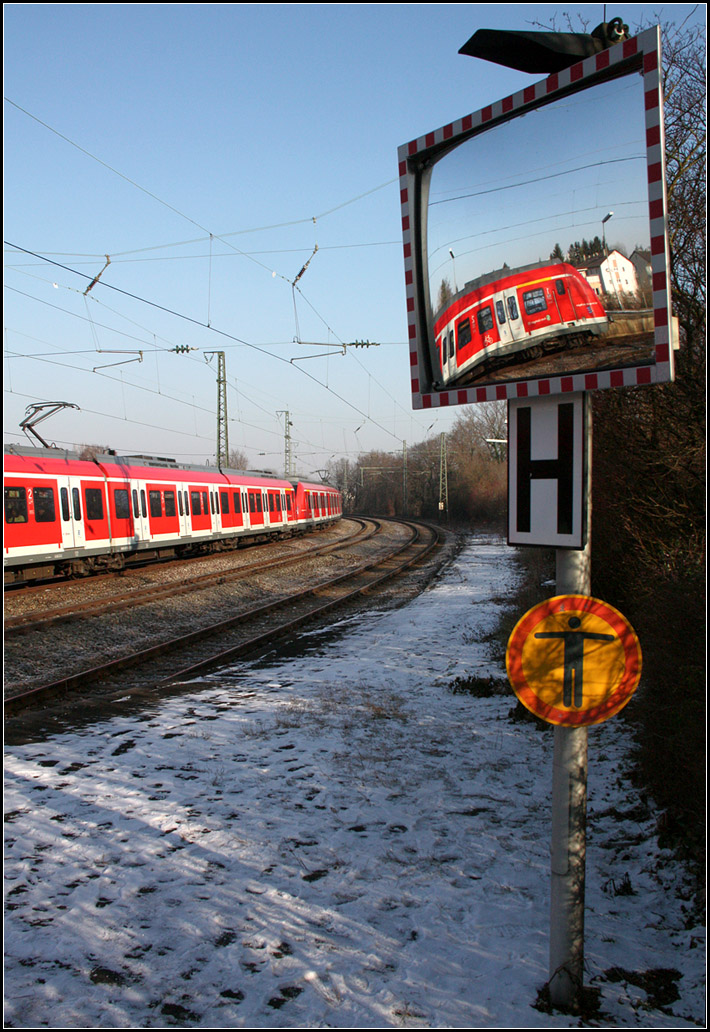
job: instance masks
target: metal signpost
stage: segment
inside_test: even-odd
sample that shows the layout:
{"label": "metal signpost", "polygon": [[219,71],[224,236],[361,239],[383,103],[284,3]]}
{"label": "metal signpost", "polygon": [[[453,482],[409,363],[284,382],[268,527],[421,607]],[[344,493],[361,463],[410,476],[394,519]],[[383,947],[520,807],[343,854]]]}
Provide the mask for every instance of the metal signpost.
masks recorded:
{"label": "metal signpost", "polygon": [[534,606],[517,624],[509,639],[506,661],[509,679],[520,701],[537,716],[555,726],[551,850],[550,995],[553,1005],[565,1007],[579,998],[583,984],[584,904],[586,840],[587,725],[599,723],[616,714],[628,702],[639,682],[642,662],[640,644],[628,621],[613,607],[586,594],[564,594]]}
{"label": "metal signpost", "polygon": [[[551,855],[550,999],[554,1006],[571,1011],[579,1005],[583,974],[587,727],[618,713],[634,692],[641,672],[641,653],[634,631],[614,608],[591,597],[591,390],[661,384],[674,380],[659,27],[631,37],[618,17],[587,34],[478,31],[459,52],[548,77],[405,144],[398,150],[413,409],[508,401],[508,543],[556,548],[557,596],[522,617],[511,636],[507,657],[508,675],[521,703],[554,726]],[[623,103],[614,90],[624,88],[622,129],[643,125],[646,155],[645,176],[634,180],[634,204],[646,209],[654,304],[638,322],[638,312],[617,312],[611,301],[599,312],[599,298],[559,260],[558,217],[590,194],[588,180],[574,180],[588,170],[581,159],[569,163],[568,142],[578,130],[586,140],[608,135],[608,122],[588,123]],[[531,180],[526,148],[540,142],[529,133],[533,125],[562,142],[549,152],[557,191],[545,242],[535,244],[535,253],[556,252],[534,264],[524,229],[514,237],[497,235],[512,219],[506,203],[491,204],[497,156],[505,153],[509,163],[497,170],[511,199],[511,186],[522,191]],[[536,211],[535,240],[542,238],[540,198],[530,194],[528,207]],[[599,197],[600,211],[592,216],[604,227],[613,212],[608,200]],[[448,254],[454,282],[447,279]],[[628,180],[618,178],[618,195]]]}
{"label": "metal signpost", "polygon": [[[551,862],[550,1001],[568,1011],[579,1006],[583,972],[587,725],[606,719],[628,702],[641,674],[641,651],[633,631],[615,609],[590,597],[591,435],[590,391],[667,383],[674,380],[663,107],[660,84],[660,32],[657,26],[631,38],[618,18],[585,34],[479,30],[458,52],[528,72],[546,73],[547,78],[401,145],[398,154],[413,409],[432,409],[506,399],[509,413],[509,544],[556,548],[557,594],[551,609],[537,607],[521,619],[511,637],[507,661],[511,683],[523,705],[554,725]],[[577,231],[558,219],[588,197],[591,224],[602,227],[607,254],[605,227],[627,186],[640,213],[645,206],[651,263],[652,308],[643,313],[617,311],[619,295],[600,308],[599,290],[560,260],[559,231]],[[636,130],[635,147],[647,150],[642,178],[623,179],[629,167],[625,150],[610,165],[620,170],[609,198],[590,188],[583,156],[596,138],[610,139],[608,112],[623,109],[617,142]],[[542,194],[531,193],[528,155],[545,133],[561,142],[544,178],[556,181],[544,238]],[[524,231],[508,234],[514,192],[536,211],[535,255]],[[597,197],[601,211],[592,213],[592,197]],[[579,154],[568,153],[576,136]],[[494,203],[498,188],[508,193]]]}

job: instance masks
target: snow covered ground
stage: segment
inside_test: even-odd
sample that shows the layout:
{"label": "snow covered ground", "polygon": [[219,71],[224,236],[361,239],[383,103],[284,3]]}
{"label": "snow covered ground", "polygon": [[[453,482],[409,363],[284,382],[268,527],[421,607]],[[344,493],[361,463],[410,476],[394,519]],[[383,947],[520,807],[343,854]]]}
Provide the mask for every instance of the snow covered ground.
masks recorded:
{"label": "snow covered ground", "polygon": [[[510,720],[514,695],[478,698],[450,691],[456,677],[504,675],[486,639],[517,576],[510,549],[496,541],[474,538],[434,585],[405,607],[342,622],[334,635],[311,635],[309,650],[293,658],[225,670],[135,716],[135,708],[40,743],[6,747],[6,1022],[11,1027],[120,1028],[211,1027],[215,1028],[577,1027],[579,1019],[534,1008],[548,966],[549,820],[553,732]],[[601,991],[596,1027],[704,1027],[704,928],[687,928],[687,889],[682,868],[655,842],[652,817],[624,774],[629,730],[619,716],[590,730],[585,982]]]}

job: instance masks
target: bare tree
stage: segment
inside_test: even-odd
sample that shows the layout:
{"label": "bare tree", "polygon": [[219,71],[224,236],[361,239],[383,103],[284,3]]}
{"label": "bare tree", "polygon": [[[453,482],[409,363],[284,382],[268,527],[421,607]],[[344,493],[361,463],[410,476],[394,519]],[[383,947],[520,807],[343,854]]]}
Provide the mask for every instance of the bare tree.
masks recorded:
{"label": "bare tree", "polygon": [[706,309],[705,234],[705,42],[702,28],[666,26],[663,36],[664,113],[666,132],[672,304],[682,329],[674,383],[641,389],[598,392],[594,397],[593,592],[619,605],[632,621],[644,647],[643,705],[637,709],[638,756],[643,775],[659,807],[665,810],[664,826],[692,857],[702,862],[705,837],[705,582],[706,516],[705,445]]}
{"label": "bare tree", "polygon": [[247,455],[243,450],[237,449],[229,450],[228,459],[228,467],[232,469],[241,470],[245,470],[249,468],[249,460]]}

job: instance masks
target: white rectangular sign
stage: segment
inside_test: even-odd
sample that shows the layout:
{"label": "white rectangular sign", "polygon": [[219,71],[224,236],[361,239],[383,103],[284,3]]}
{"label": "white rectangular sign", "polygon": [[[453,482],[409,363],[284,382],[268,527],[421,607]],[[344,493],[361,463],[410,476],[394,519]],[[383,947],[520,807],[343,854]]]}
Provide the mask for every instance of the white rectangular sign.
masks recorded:
{"label": "white rectangular sign", "polygon": [[512,545],[533,545],[575,549],[583,549],[586,543],[586,500],[587,464],[586,393],[581,392],[563,396],[521,398],[508,402],[508,542]]}

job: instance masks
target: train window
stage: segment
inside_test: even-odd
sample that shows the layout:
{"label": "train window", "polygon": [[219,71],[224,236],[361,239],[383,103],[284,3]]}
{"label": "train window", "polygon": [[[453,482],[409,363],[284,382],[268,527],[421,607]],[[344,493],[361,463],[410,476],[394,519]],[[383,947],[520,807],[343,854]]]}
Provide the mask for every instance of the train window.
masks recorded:
{"label": "train window", "polygon": [[132,497],[133,513],[134,519],[138,519],[139,515],[138,498],[138,493],[136,489],[132,489]]}
{"label": "train window", "polygon": [[263,511],[262,504],[262,496],[261,492],[256,492],[256,499],[257,513],[261,513]]}
{"label": "train window", "polygon": [[195,515],[201,515],[201,510],[200,493],[197,491],[191,491],[190,494],[192,514]]}
{"label": "train window", "polygon": [[498,300],[496,303],[496,311],[499,324],[505,324],[506,322],[505,308],[502,300]]}
{"label": "train window", "polygon": [[239,492],[233,492],[233,496],[234,510],[235,514],[239,515],[241,511],[240,501],[240,497]]}
{"label": "train window", "polygon": [[176,515],[175,493],[171,490],[166,490],[164,496],[165,515],[171,517],[175,517]]}
{"label": "train window", "polygon": [[205,515],[209,514],[208,498],[207,491],[202,491],[202,501],[203,511]]}
{"label": "train window", "polygon": [[255,513],[256,509],[255,497],[254,492],[249,492],[248,499],[249,497],[249,509],[250,513]]}
{"label": "train window", "polygon": [[448,360],[447,333],[442,333],[442,365],[446,364]]}
{"label": "train window", "polygon": [[467,317],[457,325],[457,349],[459,350],[472,341],[472,335],[470,321]]}
{"label": "train window", "polygon": [[220,492],[221,505],[221,509],[223,513],[230,513],[230,506],[228,493],[225,491]]}
{"label": "train window", "polygon": [[534,314],[546,310],[547,306],[543,288],[537,288],[535,289],[523,292],[522,299],[524,308],[527,314]]}
{"label": "train window", "polygon": [[188,493],[186,489],[183,493],[184,495],[184,510],[186,515],[190,515],[189,514]]}
{"label": "train window", "polygon": [[286,498],[287,509],[290,514],[292,511],[292,498],[290,492],[286,497]]}
{"label": "train window", "polygon": [[56,514],[54,498],[54,490],[50,488],[35,487],[34,492],[34,496],[35,518],[36,522],[54,522],[56,519]]}
{"label": "train window", "polygon": [[214,493],[215,503],[215,510],[218,515],[220,512],[220,501],[219,494],[216,490]]}
{"label": "train window", "polygon": [[141,489],[140,493],[141,507],[141,512],[142,518],[146,518],[147,514],[146,497],[145,490]]}
{"label": "train window", "polygon": [[211,514],[214,514],[215,510],[214,498],[214,494],[211,490],[209,493]]}
{"label": "train window", "polygon": [[565,293],[565,285],[563,279],[557,279],[555,282],[557,294],[562,297]]}
{"label": "train window", "polygon": [[517,320],[519,317],[519,313],[516,298],[513,296],[508,296],[506,300],[507,301],[508,313],[511,320]]}
{"label": "train window", "polygon": [[184,512],[183,499],[183,495],[182,491],[177,491],[178,506],[179,516],[183,516]]}
{"label": "train window", "polygon": [[77,522],[81,520],[81,514],[80,493],[78,488],[72,488],[72,505],[74,518]]}
{"label": "train window", "polygon": [[149,490],[149,497],[150,515],[154,518],[160,518],[163,514],[161,498],[161,492],[158,490]]}
{"label": "train window", "polygon": [[5,518],[5,522],[9,524],[19,524],[28,522],[27,496],[25,487],[5,487],[4,492]]}
{"label": "train window", "polygon": [[477,324],[479,332],[482,334],[492,329],[493,329],[494,324],[491,306],[487,306],[477,311]]}
{"label": "train window", "polygon": [[87,520],[96,521],[104,519],[103,498],[103,494],[100,489],[92,488],[85,488],[85,507]]}
{"label": "train window", "polygon": [[129,494],[127,489],[116,489],[114,492],[114,506],[116,518],[121,519],[130,519],[130,513]]}
{"label": "train window", "polygon": [[69,521],[71,516],[69,501],[69,493],[67,488],[63,487],[60,490],[60,502],[63,521]]}

